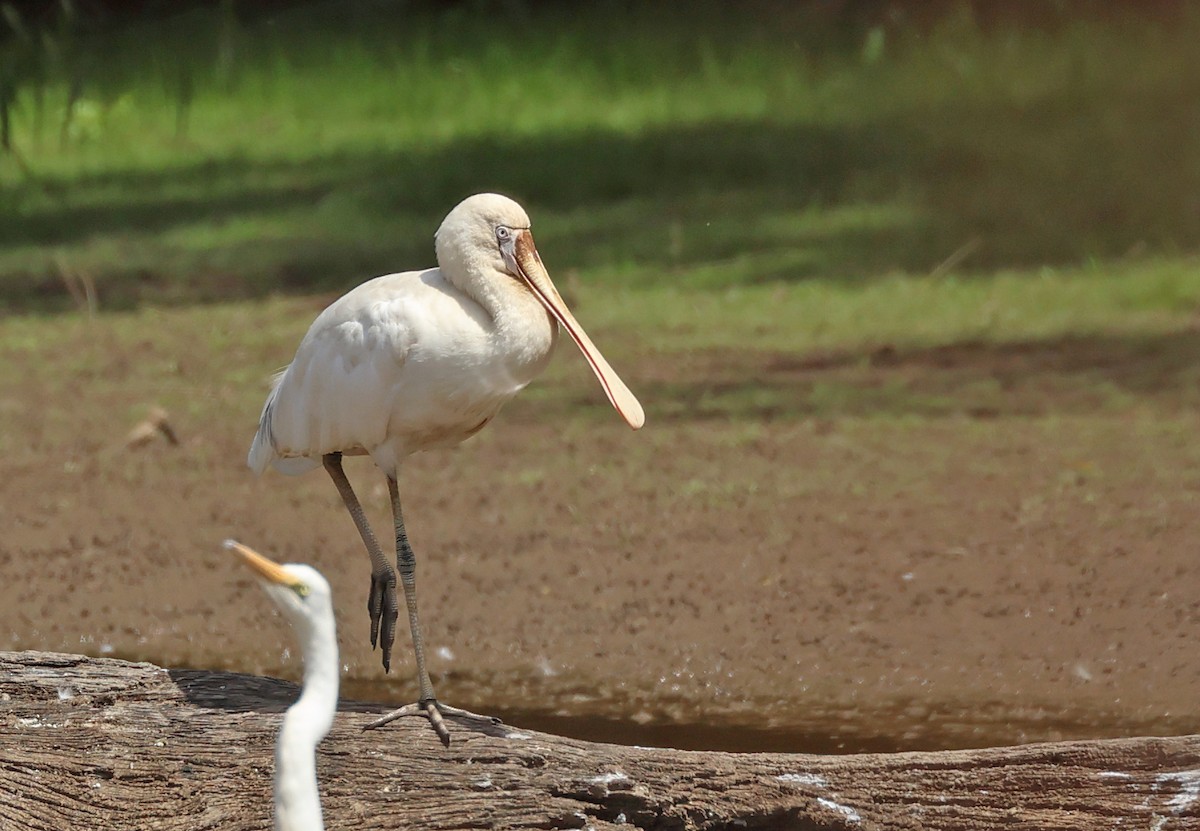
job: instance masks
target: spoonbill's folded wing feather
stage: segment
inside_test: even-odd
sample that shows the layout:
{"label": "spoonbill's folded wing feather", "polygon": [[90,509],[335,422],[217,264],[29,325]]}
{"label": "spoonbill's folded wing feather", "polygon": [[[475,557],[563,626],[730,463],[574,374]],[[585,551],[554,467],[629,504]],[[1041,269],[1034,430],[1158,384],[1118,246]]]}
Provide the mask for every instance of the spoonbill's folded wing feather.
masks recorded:
{"label": "spoonbill's folded wing feather", "polygon": [[490,345],[487,315],[479,305],[449,283],[438,269],[382,276],[361,285],[333,303],[313,322],[290,365],[278,376],[263,409],[258,431],[248,456],[248,466],[261,474],[269,465],[286,474],[299,474],[320,465],[321,455],[332,452],[371,453],[382,468],[393,468],[401,453],[437,445],[441,439],[460,442],[472,428],[481,427],[520,387],[495,370],[496,350]]}
{"label": "spoonbill's folded wing feather", "polygon": [[290,365],[278,375],[262,411],[258,432],[248,454],[247,465],[260,474],[270,465],[286,474],[301,473],[319,465],[322,454],[337,451],[365,450],[386,439],[392,405],[403,384],[403,365],[411,343],[410,330],[404,323],[406,293],[395,286],[413,282],[416,274],[396,274],[370,280],[336,301],[314,321]]}

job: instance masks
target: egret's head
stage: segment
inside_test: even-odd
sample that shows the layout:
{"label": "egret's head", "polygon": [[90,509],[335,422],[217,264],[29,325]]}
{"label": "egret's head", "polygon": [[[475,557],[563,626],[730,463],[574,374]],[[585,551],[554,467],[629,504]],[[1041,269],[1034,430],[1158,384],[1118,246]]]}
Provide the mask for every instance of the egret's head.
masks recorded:
{"label": "egret's head", "polygon": [[466,279],[473,274],[496,274],[505,275],[523,283],[567,332],[585,356],[613,406],[633,429],[639,429],[645,421],[641,405],[599,352],[558,293],[538,254],[530,228],[530,220],[524,209],[510,198],[495,193],[483,193],[468,197],[451,210],[438,230],[435,239],[439,267],[452,281]]}
{"label": "egret's head", "polygon": [[225,547],[233,551],[256,573],[263,588],[290,621],[299,628],[308,629],[317,614],[332,609],[331,589],[324,577],[314,568],[301,564],[290,564],[280,565],[249,548],[233,540],[226,540]]}

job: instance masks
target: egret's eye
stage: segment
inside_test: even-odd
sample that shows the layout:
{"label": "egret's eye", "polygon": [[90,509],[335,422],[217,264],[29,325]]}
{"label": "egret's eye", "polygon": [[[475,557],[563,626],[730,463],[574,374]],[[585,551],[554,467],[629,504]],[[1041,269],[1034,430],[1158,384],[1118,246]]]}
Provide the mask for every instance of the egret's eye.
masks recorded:
{"label": "egret's eye", "polygon": [[296,594],[302,598],[306,598],[310,595],[311,591],[310,587],[307,584],[299,583],[292,586],[292,588],[296,593]]}
{"label": "egret's eye", "polygon": [[496,231],[496,236],[499,241],[506,241],[511,238],[512,232],[507,226],[497,226]]}

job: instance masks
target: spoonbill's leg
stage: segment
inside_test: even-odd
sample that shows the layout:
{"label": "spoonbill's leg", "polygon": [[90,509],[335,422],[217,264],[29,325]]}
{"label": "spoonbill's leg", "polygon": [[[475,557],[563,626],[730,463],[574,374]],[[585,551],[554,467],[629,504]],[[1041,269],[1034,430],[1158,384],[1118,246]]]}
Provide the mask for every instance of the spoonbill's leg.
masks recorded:
{"label": "spoonbill's leg", "polygon": [[386,673],[390,670],[390,660],[398,611],[395,571],[383,554],[356,496],[343,470],[341,452],[323,455],[323,462],[358,530],[370,557],[372,566],[371,586],[367,605],[370,617],[370,639],[373,650],[379,642],[382,652],[382,663]]}
{"label": "spoonbill's leg", "polygon": [[439,703],[436,699],[431,681],[427,671],[423,638],[419,620],[415,584],[415,555],[408,540],[403,521],[397,481],[389,475],[388,482],[394,518],[398,569],[406,600],[417,668],[419,688],[419,698],[417,702],[400,708],[365,726],[364,729],[373,729],[405,716],[418,715],[426,717],[444,745],[448,747],[450,743],[450,736],[443,719],[443,714],[498,724],[500,719],[480,715]]}

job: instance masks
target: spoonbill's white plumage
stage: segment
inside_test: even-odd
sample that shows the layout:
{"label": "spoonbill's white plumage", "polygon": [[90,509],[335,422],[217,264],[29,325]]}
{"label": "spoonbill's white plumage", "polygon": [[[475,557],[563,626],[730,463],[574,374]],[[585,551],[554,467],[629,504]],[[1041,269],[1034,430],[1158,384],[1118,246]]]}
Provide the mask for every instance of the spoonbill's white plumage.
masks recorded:
{"label": "spoonbill's white plumage", "polygon": [[441,712],[483,718],[437,703],[427,671],[415,595],[415,559],[404,528],[397,485],[399,464],[416,451],[457,444],[482,429],[503,406],[547,366],[561,325],[583,353],[611,403],[634,430],[645,422],[641,405],[596,348],[556,291],[535,247],[527,214],[515,201],[497,194],[478,194],[464,200],[449,213],[436,233],[437,268],[382,276],[362,284],[334,302],[318,316],[303,339],[291,364],[279,374],[264,406],[247,464],[258,473],[271,466],[287,474],[301,473],[323,464],[337,487],[372,559],[372,582],[369,600],[372,646],[381,645],[383,665],[388,671],[397,615],[396,573],[383,555],[342,467],[342,455],[368,454],[387,477],[394,518],[398,570],[405,593],[420,689],[418,702],[390,715],[424,714],[446,744],[450,743]]}
{"label": "spoonbill's white plumage", "polygon": [[227,539],[225,546],[239,554],[244,562],[255,571],[262,586],[295,628],[299,637],[304,663],[304,677],[301,695],[285,714],[276,745],[274,787],[275,831],[324,831],[315,764],[315,748],[331,728],[337,708],[339,680],[338,653],[330,587],[322,575],[307,565],[280,565],[235,541]]}

